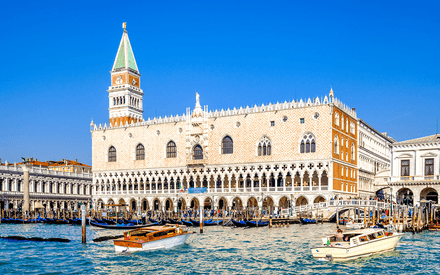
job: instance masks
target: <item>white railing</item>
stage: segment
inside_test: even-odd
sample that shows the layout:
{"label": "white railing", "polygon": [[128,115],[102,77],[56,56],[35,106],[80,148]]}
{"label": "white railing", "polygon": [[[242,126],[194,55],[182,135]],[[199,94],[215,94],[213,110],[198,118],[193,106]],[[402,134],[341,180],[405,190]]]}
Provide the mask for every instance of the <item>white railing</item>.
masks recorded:
{"label": "white railing", "polygon": [[[30,173],[48,175],[59,175],[71,177],[90,178],[90,180],[93,176],[92,173],[81,173],[65,172],[46,169],[47,168],[31,167],[29,171]],[[14,171],[23,172],[23,168],[20,166],[14,165],[2,166],[4,165],[0,166],[0,170],[7,171]]]}

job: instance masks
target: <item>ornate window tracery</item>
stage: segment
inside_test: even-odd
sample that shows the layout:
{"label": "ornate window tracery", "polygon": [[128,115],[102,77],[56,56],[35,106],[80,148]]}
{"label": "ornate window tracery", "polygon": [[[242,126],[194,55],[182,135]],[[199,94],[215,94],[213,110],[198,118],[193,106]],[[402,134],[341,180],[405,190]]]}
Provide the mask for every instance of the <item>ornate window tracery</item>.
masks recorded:
{"label": "ornate window tracery", "polygon": [[271,144],[270,140],[266,137],[262,137],[258,145],[258,156],[262,156],[271,155]]}
{"label": "ornate window tracery", "polygon": [[316,150],[316,146],[314,134],[308,133],[304,135],[301,141],[300,148],[300,153],[314,153]]}

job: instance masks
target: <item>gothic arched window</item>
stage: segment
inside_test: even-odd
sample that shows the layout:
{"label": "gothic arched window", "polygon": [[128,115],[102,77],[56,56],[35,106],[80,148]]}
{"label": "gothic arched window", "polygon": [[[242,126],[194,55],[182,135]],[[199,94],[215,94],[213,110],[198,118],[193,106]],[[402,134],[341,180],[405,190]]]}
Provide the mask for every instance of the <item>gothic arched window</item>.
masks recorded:
{"label": "gothic arched window", "polygon": [[228,136],[227,136],[223,138],[222,143],[222,154],[232,154],[233,152],[233,140]]}
{"label": "gothic arched window", "polygon": [[201,146],[200,145],[196,145],[194,148],[193,153],[193,159],[195,160],[199,160],[203,159],[203,150]]}
{"label": "gothic arched window", "polygon": [[258,156],[262,156],[271,155],[271,145],[270,140],[266,137],[262,137],[258,145]]}
{"label": "gothic arched window", "polygon": [[339,126],[340,124],[340,120],[339,113],[337,112],[335,112],[335,125]]}
{"label": "gothic arched window", "polygon": [[335,154],[339,154],[339,147],[337,134],[334,139],[334,152]]}
{"label": "gothic arched window", "polygon": [[138,144],[136,147],[136,160],[144,160],[145,158],[145,150],[143,145],[142,144]]}
{"label": "gothic arched window", "polygon": [[176,158],[177,156],[177,148],[175,142],[171,141],[169,141],[167,145],[166,152],[166,157],[169,158]]}
{"label": "gothic arched window", "polygon": [[314,153],[316,150],[316,146],[314,134],[308,133],[304,135],[301,141],[300,148],[300,153]]}
{"label": "gothic arched window", "polygon": [[116,151],[115,147],[111,146],[109,149],[108,154],[108,162],[116,162]]}

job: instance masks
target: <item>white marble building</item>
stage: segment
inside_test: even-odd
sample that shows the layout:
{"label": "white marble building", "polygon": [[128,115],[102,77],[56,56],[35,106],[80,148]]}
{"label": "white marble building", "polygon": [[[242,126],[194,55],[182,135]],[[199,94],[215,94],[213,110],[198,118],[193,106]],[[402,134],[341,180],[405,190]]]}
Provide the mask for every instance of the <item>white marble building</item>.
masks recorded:
{"label": "white marble building", "polygon": [[[32,167],[29,172],[29,177],[30,206],[31,212],[37,208],[45,208],[46,211],[59,209],[72,210],[77,210],[79,203],[86,204],[88,209],[91,207],[92,181],[92,173],[77,173],[54,171],[46,168]],[[19,210],[23,201],[23,171],[21,166],[17,165],[9,165],[0,165],[0,209],[14,209]]]}
{"label": "white marble building", "polygon": [[440,191],[440,166],[439,162],[440,146],[440,135],[437,134],[429,136],[395,143],[391,145],[391,156],[392,160],[391,169],[391,176],[389,184],[394,197],[400,202],[419,205],[425,200],[430,200],[438,203],[438,194]]}
{"label": "white marble building", "polygon": [[386,133],[381,133],[361,119],[358,119],[358,135],[359,139],[358,146],[358,157],[359,177],[358,181],[359,185],[359,197],[375,197],[377,190],[388,187],[386,180],[389,179],[391,162],[391,151],[390,144],[396,141],[390,137],[388,137]]}

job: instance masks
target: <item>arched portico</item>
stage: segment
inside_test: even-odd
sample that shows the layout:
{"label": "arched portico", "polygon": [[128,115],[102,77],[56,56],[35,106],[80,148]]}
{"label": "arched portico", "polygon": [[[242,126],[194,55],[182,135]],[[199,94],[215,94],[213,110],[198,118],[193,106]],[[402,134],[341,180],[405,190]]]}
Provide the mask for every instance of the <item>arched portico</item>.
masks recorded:
{"label": "arched portico", "polygon": [[252,197],[250,197],[247,202],[247,207],[258,207],[258,200],[257,202],[256,198]]}
{"label": "arched portico", "polygon": [[279,208],[283,209],[283,208],[285,209],[290,208],[290,203],[289,199],[285,196],[283,196],[279,201],[279,205],[278,203]]}
{"label": "arched portico", "polygon": [[165,210],[168,211],[172,211],[173,209],[173,200],[172,202],[171,198],[168,198],[165,202]]}
{"label": "arched portico", "polygon": [[308,205],[309,203],[308,204],[308,199],[306,197],[302,196],[300,196],[296,201],[295,205],[298,206]]}
{"label": "arched portico", "polygon": [[327,200],[322,196],[317,196],[314,200],[313,202],[315,203],[319,203],[324,202]]}
{"label": "arched portico", "polygon": [[199,208],[199,200],[196,198],[192,198],[192,199],[190,203],[190,208],[194,210],[200,209]]}
{"label": "arched portico", "polygon": [[232,208],[235,210],[241,210],[243,206],[241,198],[237,197],[235,197],[232,202]]}
{"label": "arched portico", "polygon": [[218,209],[223,210],[227,210],[227,202],[226,198],[222,197],[220,199],[219,197],[218,204]]}
{"label": "arched portico", "polygon": [[425,188],[420,192],[420,196],[421,200],[430,201],[431,201],[437,204],[438,202],[438,193],[436,189],[432,188]]}
{"label": "arched portico", "polygon": [[397,191],[397,202],[403,204],[405,204],[409,206],[413,206],[414,204],[414,192],[409,188],[402,188]]}

